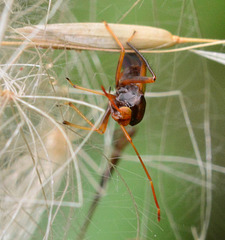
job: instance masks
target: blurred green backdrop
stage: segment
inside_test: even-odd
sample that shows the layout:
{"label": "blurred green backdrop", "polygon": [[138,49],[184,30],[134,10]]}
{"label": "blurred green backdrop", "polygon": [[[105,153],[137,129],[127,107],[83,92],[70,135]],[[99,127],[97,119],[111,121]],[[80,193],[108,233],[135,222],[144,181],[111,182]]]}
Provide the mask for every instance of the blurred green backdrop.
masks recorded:
{"label": "blurred green backdrop", "polygon": [[[134,163],[129,161],[130,156],[133,152],[132,148],[128,146],[124,160],[119,165],[118,170],[130,188],[138,207],[141,226],[140,239],[197,239],[198,234],[200,239],[220,239],[224,238],[223,213],[225,207],[223,203],[224,195],[224,173],[215,171],[212,166],[204,169],[203,174],[197,163],[197,159],[205,163],[213,164],[224,167],[224,78],[225,74],[224,66],[188,52],[160,54],[150,54],[146,56],[157,75],[157,80],[155,84],[147,87],[147,92],[166,92],[174,90],[178,90],[183,98],[194,136],[188,130],[189,122],[185,122],[184,113],[179,96],[151,98],[147,97],[147,111],[143,122],[139,124],[134,143],[146,161],[153,160],[147,166],[153,178],[162,213],[162,221],[157,223],[156,210],[148,181],[138,161]],[[225,34],[224,23],[224,16],[225,2],[219,1],[136,1],[137,5],[128,13],[135,1],[82,1],[84,2],[69,3],[78,22],[93,21],[103,21],[154,26],[167,29],[174,34],[180,36],[224,39]],[[137,218],[132,201],[121,179],[115,174],[111,180],[106,195],[102,200],[98,207],[87,234],[87,239],[134,239],[136,235]],[[119,54],[97,53],[110,82],[104,82],[104,87],[113,86],[115,71]],[[97,90],[103,82],[99,80],[92,83]],[[205,50],[222,51],[223,47],[219,46]],[[85,217],[85,211],[80,216]],[[92,200],[88,197],[87,203]]]}

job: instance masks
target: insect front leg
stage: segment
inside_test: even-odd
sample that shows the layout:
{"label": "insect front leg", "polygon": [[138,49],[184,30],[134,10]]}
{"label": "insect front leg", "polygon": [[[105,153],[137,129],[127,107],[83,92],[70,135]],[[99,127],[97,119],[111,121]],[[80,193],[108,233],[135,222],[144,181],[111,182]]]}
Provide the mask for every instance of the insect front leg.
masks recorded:
{"label": "insect front leg", "polygon": [[122,85],[127,85],[133,83],[139,83],[143,84],[150,83],[154,83],[155,81],[156,80],[152,77],[139,76],[135,76],[135,77],[120,80],[119,84]]}

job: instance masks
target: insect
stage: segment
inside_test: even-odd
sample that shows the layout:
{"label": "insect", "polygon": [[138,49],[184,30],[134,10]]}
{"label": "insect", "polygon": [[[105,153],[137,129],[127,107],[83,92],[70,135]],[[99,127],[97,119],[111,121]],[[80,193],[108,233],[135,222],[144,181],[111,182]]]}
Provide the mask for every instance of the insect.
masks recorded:
{"label": "insect", "polygon": [[[106,28],[111,35],[115,40],[121,49],[120,55],[117,67],[115,79],[116,94],[111,94],[106,92],[105,88],[101,86],[103,92],[100,92],[74,85],[71,80],[67,78],[72,87],[85,91],[91,92],[95,94],[103,95],[107,97],[109,102],[106,110],[99,127],[93,130],[103,135],[107,127],[110,114],[114,120],[117,121],[126,137],[132,146],[149,180],[157,209],[158,221],[160,221],[160,208],[157,199],[152,179],[142,159],[125,127],[125,126],[129,125],[133,126],[139,123],[143,118],[145,111],[146,102],[144,97],[145,87],[146,83],[155,83],[156,77],[153,71],[147,61],[141,53],[129,42],[131,38],[128,40],[127,44],[135,53],[126,53],[124,47],[117,37],[106,22],[104,22]],[[70,102],[66,103],[75,110],[91,127],[85,127],[74,124],[64,120],[63,124],[86,130],[90,130],[94,128],[94,124],[87,119],[79,110],[75,105]],[[146,68],[151,73],[152,77],[146,77]]]}

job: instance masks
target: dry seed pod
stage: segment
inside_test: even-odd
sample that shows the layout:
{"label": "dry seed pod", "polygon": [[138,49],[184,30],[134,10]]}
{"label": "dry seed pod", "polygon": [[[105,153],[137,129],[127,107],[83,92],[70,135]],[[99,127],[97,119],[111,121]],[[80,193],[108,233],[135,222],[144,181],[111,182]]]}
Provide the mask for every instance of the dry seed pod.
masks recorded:
{"label": "dry seed pod", "polygon": [[[69,23],[67,24],[58,24],[38,25],[25,27],[16,29],[20,36],[24,36],[33,41],[42,43],[47,42],[66,44],[86,47],[97,48],[115,49],[119,49],[118,45],[109,33],[105,27],[104,23]],[[163,29],[152,27],[135,25],[117,24],[110,24],[109,23],[110,27],[120,40],[125,47],[127,46],[126,43],[131,36],[135,33],[135,35],[131,41],[134,46],[139,49],[155,48],[168,47],[174,45],[176,42],[176,40],[171,33]]]}
{"label": "dry seed pod", "polygon": [[[67,23],[63,24],[57,24],[37,25],[14,29],[18,35],[9,37],[17,40],[21,39],[26,41],[26,47],[36,47],[60,49],[82,49],[91,50],[114,51],[120,51],[120,48],[105,27],[104,23]],[[215,42],[222,43],[217,40],[211,39],[185,38],[173,35],[165,29],[146,26],[121,24],[109,24],[110,27],[122,43],[125,48],[130,49],[125,42],[134,35],[131,42],[137,49],[153,49],[170,47],[178,43],[196,42],[200,43],[205,42]],[[1,42],[0,45],[10,46],[20,45],[24,42]]]}

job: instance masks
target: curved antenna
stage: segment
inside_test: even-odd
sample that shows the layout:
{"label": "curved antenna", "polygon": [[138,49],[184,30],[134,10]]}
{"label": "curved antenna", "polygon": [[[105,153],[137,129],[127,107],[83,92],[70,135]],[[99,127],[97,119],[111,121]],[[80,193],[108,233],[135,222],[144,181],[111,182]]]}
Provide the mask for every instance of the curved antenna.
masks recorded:
{"label": "curved antenna", "polygon": [[127,42],[127,45],[132,48],[139,57],[143,60],[147,67],[150,72],[151,73],[154,80],[155,81],[156,80],[156,76],[149,64],[145,57],[129,42]]}

